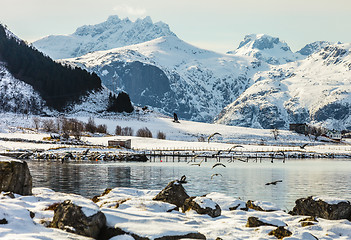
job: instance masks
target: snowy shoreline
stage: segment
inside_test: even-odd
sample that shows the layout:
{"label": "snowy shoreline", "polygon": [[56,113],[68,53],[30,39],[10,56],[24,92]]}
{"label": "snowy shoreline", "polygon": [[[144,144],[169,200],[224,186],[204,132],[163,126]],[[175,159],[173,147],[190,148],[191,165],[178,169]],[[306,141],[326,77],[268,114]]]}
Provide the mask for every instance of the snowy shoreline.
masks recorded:
{"label": "snowy shoreline", "polygon": [[[0,195],[0,219],[5,219],[9,223],[1,225],[0,237],[8,239],[88,239],[88,238],[52,228],[46,228],[54,214],[54,210],[48,210],[51,205],[67,200],[71,200],[77,205],[82,207],[83,212],[89,216],[99,211],[105,213],[108,227],[117,227],[127,233],[131,233],[150,239],[155,239],[163,236],[182,235],[197,232],[205,235],[207,239],[277,239],[267,234],[279,226],[283,226],[293,234],[289,237],[283,238],[288,240],[305,239],[351,239],[351,222],[347,220],[328,220],[317,217],[315,222],[302,226],[302,221],[307,216],[293,216],[276,208],[272,203],[257,201],[253,202],[264,209],[276,211],[240,210],[247,205],[241,200],[232,198],[220,193],[210,193],[206,195],[206,199],[211,199],[221,207],[222,211],[221,216],[213,218],[207,215],[201,215],[192,210],[185,212],[171,211],[175,206],[168,203],[152,200],[160,190],[140,190],[129,188],[114,188],[106,195],[99,197],[97,203],[78,195],[55,192],[46,188],[33,188],[33,196],[22,196],[15,194],[13,199],[3,191]],[[247,227],[249,217],[257,218],[263,222],[275,226]],[[134,239],[131,235],[125,234],[110,239],[117,240],[123,240]],[[329,199],[333,205],[345,200]],[[238,210],[233,210],[234,206]]]}

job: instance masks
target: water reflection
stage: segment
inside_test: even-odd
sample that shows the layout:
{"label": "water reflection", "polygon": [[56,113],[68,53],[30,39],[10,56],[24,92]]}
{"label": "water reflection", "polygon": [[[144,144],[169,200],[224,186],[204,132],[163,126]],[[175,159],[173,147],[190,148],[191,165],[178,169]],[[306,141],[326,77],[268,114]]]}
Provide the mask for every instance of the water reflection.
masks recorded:
{"label": "water reflection", "polygon": [[[261,200],[273,202],[283,209],[291,210],[296,199],[313,195],[325,196],[351,199],[351,188],[349,184],[351,180],[351,161],[329,160],[292,160],[285,163],[273,163],[268,162],[258,163],[244,163],[240,162],[226,163],[227,167],[217,167],[212,169],[213,162],[202,163],[201,167],[188,165],[184,163],[101,163],[96,164],[88,163],[83,163],[37,162],[33,161],[28,163],[33,177],[33,187],[48,187],[56,191],[75,193],[88,197],[100,194],[107,188],[122,187],[131,187],[141,189],[163,189],[169,181],[178,179],[183,175],[187,176],[188,184],[184,185],[190,195],[202,195],[211,192],[220,192],[233,197],[245,200]],[[267,186],[265,183],[283,179],[283,182]],[[212,173],[219,173],[223,176],[215,176],[211,179]]]}

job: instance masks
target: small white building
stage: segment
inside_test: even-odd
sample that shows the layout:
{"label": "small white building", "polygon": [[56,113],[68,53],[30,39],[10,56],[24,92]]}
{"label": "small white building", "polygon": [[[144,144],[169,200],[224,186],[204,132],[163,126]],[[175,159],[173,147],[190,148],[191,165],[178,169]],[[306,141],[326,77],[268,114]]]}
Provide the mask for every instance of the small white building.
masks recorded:
{"label": "small white building", "polygon": [[342,139],[342,135],[340,131],[334,130],[329,130],[326,132],[326,136],[331,139],[336,140],[340,140]]}

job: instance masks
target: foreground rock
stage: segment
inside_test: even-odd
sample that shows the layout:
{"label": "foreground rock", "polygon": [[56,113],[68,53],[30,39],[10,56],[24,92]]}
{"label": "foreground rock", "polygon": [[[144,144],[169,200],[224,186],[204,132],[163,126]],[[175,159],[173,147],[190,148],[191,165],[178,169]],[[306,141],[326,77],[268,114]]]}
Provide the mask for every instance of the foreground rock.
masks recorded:
{"label": "foreground rock", "polygon": [[54,212],[54,217],[50,227],[58,228],[66,231],[93,238],[97,238],[99,234],[101,229],[106,225],[106,218],[104,214],[100,211],[95,214],[91,216],[86,216],[82,210],[82,208],[74,204],[69,200],[68,200],[58,205]]}
{"label": "foreground rock", "polygon": [[295,206],[292,211],[289,212],[289,214],[294,215],[303,215],[315,217],[319,217],[330,220],[349,219],[347,220],[351,221],[351,207],[350,202],[346,201],[341,201],[330,203],[324,201],[320,199],[311,197],[306,198],[302,198],[295,201]]}
{"label": "foreground rock", "polygon": [[0,192],[11,192],[22,195],[32,195],[32,178],[27,164],[25,161],[11,160],[0,160]]}
{"label": "foreground rock", "polygon": [[182,211],[184,212],[189,210],[193,210],[200,214],[206,214],[212,217],[213,218],[217,217],[221,215],[221,210],[220,206],[209,198],[205,197],[193,197],[186,199],[183,206],[182,207]]}
{"label": "foreground rock", "polygon": [[178,207],[182,207],[185,201],[189,197],[181,183],[177,180],[170,182],[162,191],[153,198],[153,200],[166,202],[169,203],[176,205]]}
{"label": "foreground rock", "polygon": [[275,225],[268,223],[264,222],[260,220],[256,217],[249,217],[247,222],[246,227],[253,227],[268,226],[278,227],[279,226]]}
{"label": "foreground rock", "polygon": [[284,237],[288,237],[292,235],[292,232],[286,229],[282,226],[278,227],[277,229],[273,230],[272,231],[268,233],[268,235],[272,235],[278,238],[279,239],[283,239]]}

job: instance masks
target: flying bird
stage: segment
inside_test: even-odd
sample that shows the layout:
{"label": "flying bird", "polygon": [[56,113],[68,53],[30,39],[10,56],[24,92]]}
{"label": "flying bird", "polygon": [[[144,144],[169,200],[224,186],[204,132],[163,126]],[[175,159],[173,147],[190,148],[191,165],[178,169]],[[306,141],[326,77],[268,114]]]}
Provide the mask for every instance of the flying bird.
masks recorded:
{"label": "flying bird", "polygon": [[216,154],[212,154],[212,158],[213,158],[217,155],[221,155],[219,154],[223,151],[221,150],[219,150]]}
{"label": "flying bird", "polygon": [[231,147],[228,151],[229,154],[234,148],[240,148],[238,147],[243,148],[243,146],[241,145],[235,145]]}
{"label": "flying bird", "polygon": [[198,163],[194,163],[190,164],[193,165],[201,166],[202,162],[206,159],[204,158]]}
{"label": "flying bird", "polygon": [[216,135],[222,135],[220,133],[216,132],[212,134],[208,137],[208,143],[209,143],[211,138]]}
{"label": "flying bird", "polygon": [[83,152],[83,155],[87,155],[90,149],[89,148]]}
{"label": "flying bird", "polygon": [[218,166],[220,166],[227,167],[222,163],[217,163],[213,165],[212,168],[212,169]]}
{"label": "flying bird", "polygon": [[199,154],[195,155],[195,156],[191,158],[191,160],[186,163],[188,164],[196,159],[200,154]]}
{"label": "flying bird", "polygon": [[218,173],[213,174],[211,176],[211,180],[212,180],[214,176],[221,176],[222,178],[222,174]]}
{"label": "flying bird", "polygon": [[282,182],[282,180],[279,180],[271,182],[264,184],[267,185],[275,185],[279,182]]}
{"label": "flying bird", "polygon": [[305,144],[304,144],[301,146],[300,147],[301,149],[305,149],[305,147],[309,144],[307,143]]}

